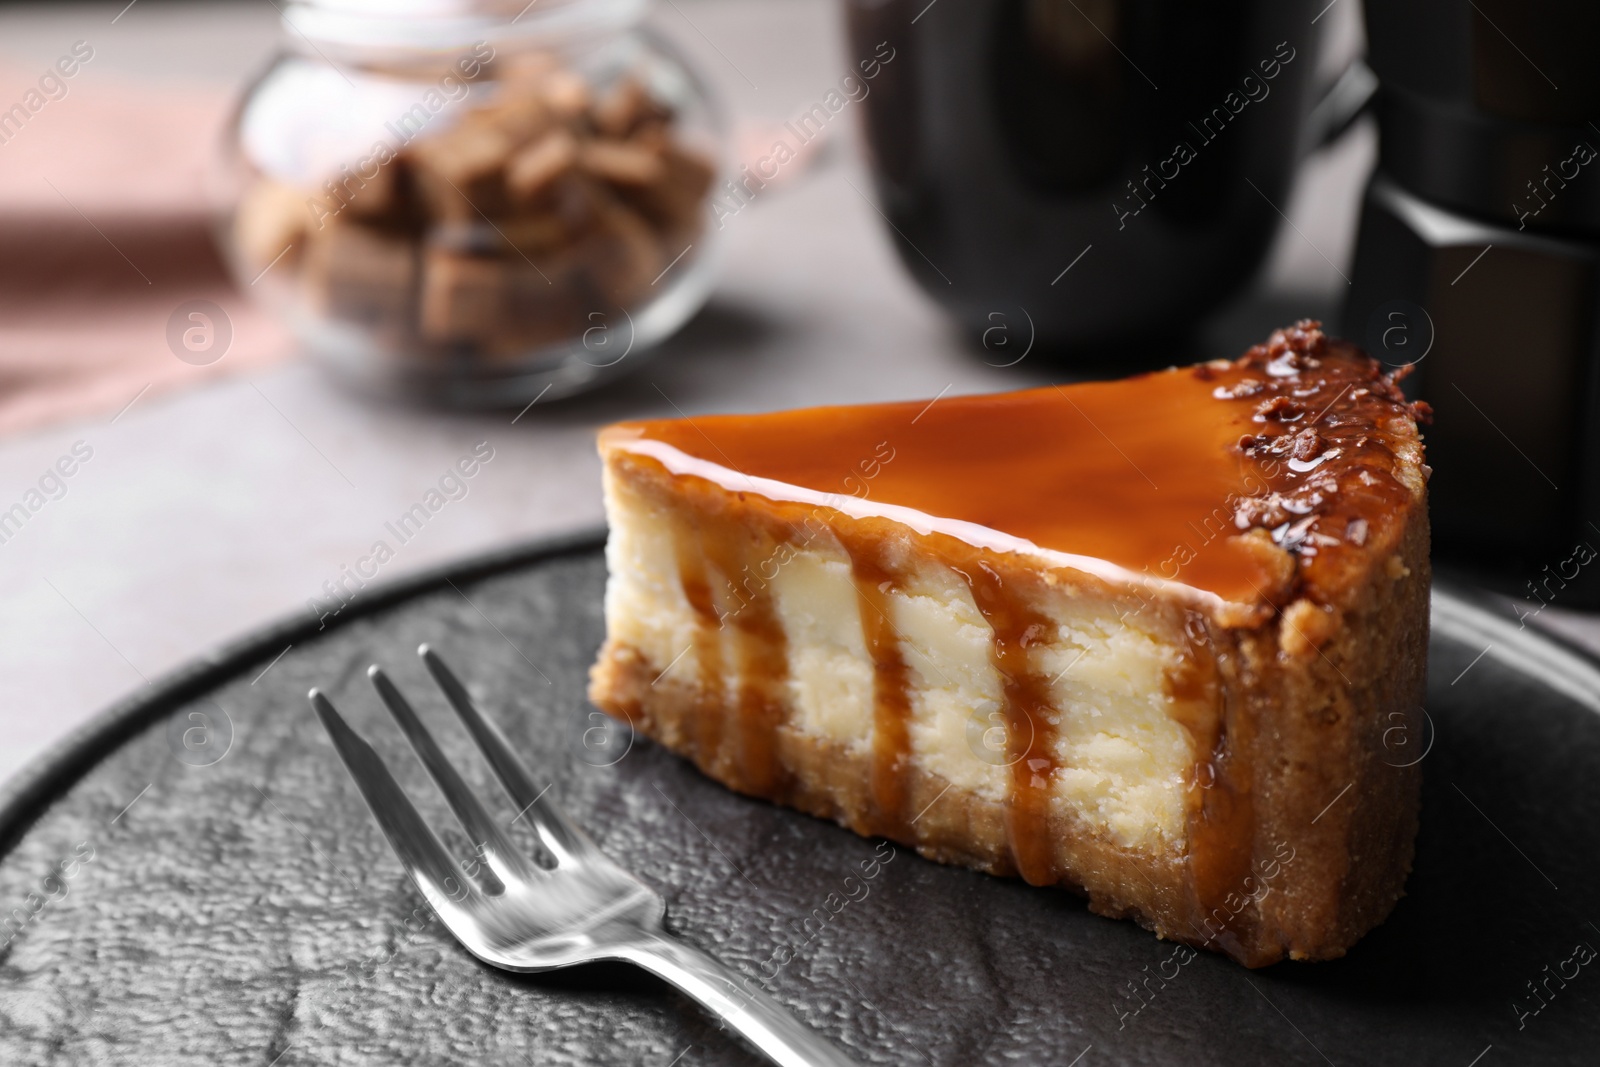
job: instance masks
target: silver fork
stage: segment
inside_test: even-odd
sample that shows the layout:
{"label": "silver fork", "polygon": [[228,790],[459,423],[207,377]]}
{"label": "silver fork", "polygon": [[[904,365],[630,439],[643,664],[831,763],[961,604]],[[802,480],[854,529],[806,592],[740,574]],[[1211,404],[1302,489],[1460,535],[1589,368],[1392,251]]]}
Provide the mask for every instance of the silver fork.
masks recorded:
{"label": "silver fork", "polygon": [[591,961],[618,960],[633,963],[663,978],[699,1002],[773,1060],[787,1067],[851,1067],[853,1062],[809,1030],[745,976],[663,931],[663,898],[603,854],[588,836],[547,798],[496,726],[479,712],[463,685],[426,643],[417,652],[505,788],[532,825],[556,864],[544,869],[519,850],[465,784],[403,696],[375,664],[368,676],[470,837],[494,879],[468,877],[420,815],[372,747],[354,732],[319,689],[309,691],[310,702],[407,873],[456,939],[479,960],[513,972],[545,971]]}

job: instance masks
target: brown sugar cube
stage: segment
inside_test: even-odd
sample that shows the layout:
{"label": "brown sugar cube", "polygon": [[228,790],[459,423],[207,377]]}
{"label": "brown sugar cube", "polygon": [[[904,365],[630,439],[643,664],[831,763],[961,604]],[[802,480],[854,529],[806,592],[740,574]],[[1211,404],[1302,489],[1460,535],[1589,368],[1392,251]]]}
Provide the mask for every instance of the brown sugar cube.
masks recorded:
{"label": "brown sugar cube", "polygon": [[530,52],[514,54],[496,61],[494,76],[506,86],[508,90],[524,94],[531,88],[541,88],[546,78],[561,68],[561,62],[557,56],[549,52]]}
{"label": "brown sugar cube", "polygon": [[242,197],[236,213],[233,231],[238,250],[252,270],[263,270],[283,256],[282,262],[292,267],[300,254],[304,236],[312,221],[307,195],[302,191],[270,179],[263,179],[249,188]]}
{"label": "brown sugar cube", "polygon": [[398,161],[392,160],[388,164],[366,167],[364,171],[358,167],[345,167],[333,180],[338,197],[345,202],[344,210],[359,219],[378,220],[393,216],[401,210],[398,182]]}
{"label": "brown sugar cube", "polygon": [[450,224],[469,223],[482,219],[477,201],[469,197],[467,191],[451,184],[436,173],[423,166],[417,166],[414,172],[416,177],[415,185],[423,214],[431,221]]}
{"label": "brown sugar cube", "polygon": [[424,241],[427,251],[438,249],[465,255],[497,255],[503,250],[504,242],[501,233],[484,221],[481,216],[474,215],[473,219],[436,222],[426,228]]}
{"label": "brown sugar cube", "polygon": [[523,253],[538,262],[540,256],[549,254],[569,244],[573,237],[572,230],[555,213],[549,211],[514,215],[499,222],[500,237],[514,249],[512,257],[517,259],[516,252]]}
{"label": "brown sugar cube", "polygon": [[666,169],[659,154],[641,146],[622,141],[594,140],[581,145],[578,155],[579,164],[587,173],[610,183],[627,186],[646,186],[664,180]]}
{"label": "brown sugar cube", "polygon": [[680,147],[670,147],[659,156],[664,172],[661,181],[627,191],[629,201],[662,230],[683,231],[697,229],[701,220],[703,205],[715,173],[712,165],[697,153]]}
{"label": "brown sugar cube", "polygon": [[594,106],[591,113],[591,119],[596,129],[603,135],[619,139],[628,137],[642,124],[648,122],[659,124],[668,117],[669,111],[654,100],[637,80],[629,78],[622,81]]}
{"label": "brown sugar cube", "polygon": [[504,133],[486,124],[476,122],[461,124],[445,134],[417,146],[419,159],[438,175],[463,186],[495,173],[504,167],[512,147],[510,140]]}
{"label": "brown sugar cube", "polygon": [[665,121],[651,120],[635,126],[632,132],[627,139],[629,143],[657,155],[663,155],[673,148],[671,129]]}
{"label": "brown sugar cube", "polygon": [[566,130],[555,130],[519,153],[511,160],[506,169],[506,186],[513,200],[527,202],[548,191],[554,181],[574,165],[578,157],[578,144]]}
{"label": "brown sugar cube", "polygon": [[597,199],[596,227],[586,238],[579,252],[594,287],[604,298],[624,306],[632,305],[640,299],[665,265],[655,230],[640,214],[613,197],[601,197]]}
{"label": "brown sugar cube", "polygon": [[588,229],[595,224],[598,201],[603,197],[609,197],[601,185],[575,169],[562,176],[555,183],[546,198],[549,212],[574,234]]}
{"label": "brown sugar cube", "polygon": [[417,256],[413,242],[364,225],[340,222],[310,233],[302,281],[309,300],[320,312],[334,318],[376,326],[398,328],[408,320],[417,276]]}
{"label": "brown sugar cube", "polygon": [[524,146],[539,139],[551,130],[556,120],[550,108],[541,96],[528,93],[506,92],[502,99],[479,113],[482,121],[492,125],[507,135],[515,146]]}
{"label": "brown sugar cube", "polygon": [[637,82],[630,78],[621,82],[595,104],[591,114],[593,125],[602,135],[619,139],[627,136],[641,116],[648,96]]}
{"label": "brown sugar cube", "polygon": [[507,295],[507,269],[504,261],[464,255],[432,248],[425,256],[419,312],[419,332],[426,341],[444,344],[483,341],[502,329]]}
{"label": "brown sugar cube", "polygon": [[493,215],[503,208],[503,171],[513,148],[510,138],[494,127],[478,123],[464,123],[445,134],[416,144],[407,154],[414,167],[417,181],[432,215],[437,218],[451,220],[476,217],[480,212]]}
{"label": "brown sugar cube", "polygon": [[508,263],[508,296],[505,327],[499,338],[505,350],[523,354],[545,347],[566,342],[580,343],[586,325],[584,307],[571,278],[571,257],[548,259],[538,270],[525,263]]}
{"label": "brown sugar cube", "polygon": [[709,190],[715,175],[714,165],[699,153],[682,147],[676,147],[665,153],[665,161],[669,171],[669,182],[678,187],[678,192],[687,200],[697,205],[705,196]]}
{"label": "brown sugar cube", "polygon": [[462,117],[460,126],[475,126],[496,130],[511,142],[513,152],[542,135],[557,123],[556,117],[535,81],[501,84],[485,101],[475,103]]}
{"label": "brown sugar cube", "polygon": [[550,72],[542,79],[542,90],[544,98],[556,116],[565,120],[575,119],[583,115],[589,108],[591,98],[587,84],[582,77],[570,71],[558,69]]}

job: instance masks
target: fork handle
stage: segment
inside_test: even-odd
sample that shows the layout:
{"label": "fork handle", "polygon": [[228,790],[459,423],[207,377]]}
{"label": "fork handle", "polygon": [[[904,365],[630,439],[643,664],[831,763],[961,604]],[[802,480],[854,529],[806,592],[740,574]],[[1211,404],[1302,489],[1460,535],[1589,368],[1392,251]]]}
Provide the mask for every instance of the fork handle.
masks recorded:
{"label": "fork handle", "polygon": [[772,1060],[784,1067],[857,1067],[856,1063],[801,1023],[751,979],[696,948],[661,933],[650,932],[620,951],[619,956],[661,977],[703,1005]]}

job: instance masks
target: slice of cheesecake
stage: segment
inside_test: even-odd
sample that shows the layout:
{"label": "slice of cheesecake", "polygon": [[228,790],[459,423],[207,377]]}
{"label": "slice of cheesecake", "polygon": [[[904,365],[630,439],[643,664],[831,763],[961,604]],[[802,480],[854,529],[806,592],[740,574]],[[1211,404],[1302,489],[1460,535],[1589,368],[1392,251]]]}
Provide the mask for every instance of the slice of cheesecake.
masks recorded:
{"label": "slice of cheesecake", "polygon": [[1116,381],[925,401],[615,424],[600,434],[609,520],[606,641],[591,675],[592,700],[733,788],[913,846],[926,857],[1085,892],[1097,913],[1132,917],[1164,937],[1219,950],[1248,965],[1338,956],[1389,913],[1404,888],[1417,824],[1420,734],[1428,623],[1428,531],[1420,415],[1374,361],[1307,322],[1279,332],[1241,357]]}

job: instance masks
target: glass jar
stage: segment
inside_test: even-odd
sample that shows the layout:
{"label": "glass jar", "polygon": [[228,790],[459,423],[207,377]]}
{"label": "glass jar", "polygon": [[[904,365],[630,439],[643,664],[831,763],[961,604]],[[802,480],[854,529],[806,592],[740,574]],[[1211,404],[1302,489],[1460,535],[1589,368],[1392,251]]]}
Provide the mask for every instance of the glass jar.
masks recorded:
{"label": "glass jar", "polygon": [[625,372],[698,310],[712,286],[716,235],[709,199],[727,164],[723,122],[704,84],[673,50],[641,25],[648,0],[304,0],[285,8],[285,50],[244,96],[230,131],[227,170],[237,194],[221,239],[240,286],[277,309],[303,345],[345,378],[372,387],[464,405],[520,404],[577,393]]}

